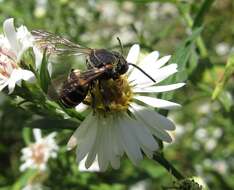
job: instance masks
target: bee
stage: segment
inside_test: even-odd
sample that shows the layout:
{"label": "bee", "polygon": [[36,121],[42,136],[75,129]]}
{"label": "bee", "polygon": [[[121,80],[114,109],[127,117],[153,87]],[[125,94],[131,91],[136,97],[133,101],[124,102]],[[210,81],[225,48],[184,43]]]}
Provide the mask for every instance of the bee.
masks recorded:
{"label": "bee", "polygon": [[[98,81],[101,89],[101,81],[111,79],[115,80],[128,71],[130,65],[135,67],[148,77],[154,82],[157,82],[138,66],[132,63],[128,63],[121,53],[114,51],[110,51],[106,49],[97,49],[87,48],[80,45],[72,42],[60,36],[55,35],[49,32],[38,30],[33,30],[32,33],[36,41],[40,48],[46,50],[49,54],[64,55],[86,55],[86,60],[87,70],[82,72],[79,70],[72,70],[69,75],[66,81],[64,81],[58,96],[61,103],[66,107],[70,108],[76,106],[84,100],[90,91],[92,98],[96,98],[92,94],[92,88],[95,82]],[[120,45],[122,51],[122,44],[118,38]]]}

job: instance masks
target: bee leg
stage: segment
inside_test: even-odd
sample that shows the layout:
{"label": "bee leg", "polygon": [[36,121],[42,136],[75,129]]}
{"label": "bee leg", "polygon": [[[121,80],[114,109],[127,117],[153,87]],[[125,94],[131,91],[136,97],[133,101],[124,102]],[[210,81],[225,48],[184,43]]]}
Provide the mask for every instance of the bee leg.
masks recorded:
{"label": "bee leg", "polygon": [[93,114],[95,114],[96,110],[96,98],[94,94],[92,88],[93,90],[93,85],[95,84],[91,83],[90,86],[90,92],[92,101],[91,102],[91,106],[93,109]]}
{"label": "bee leg", "polygon": [[98,84],[99,88],[99,89],[101,93],[100,93],[102,97],[102,102],[105,108],[105,111],[109,112],[110,111],[109,104],[110,102],[108,100],[108,96],[109,95],[105,94],[105,91],[101,82],[100,80]]}
{"label": "bee leg", "polygon": [[86,59],[86,65],[88,69],[92,69],[95,68],[95,67],[88,57]]}

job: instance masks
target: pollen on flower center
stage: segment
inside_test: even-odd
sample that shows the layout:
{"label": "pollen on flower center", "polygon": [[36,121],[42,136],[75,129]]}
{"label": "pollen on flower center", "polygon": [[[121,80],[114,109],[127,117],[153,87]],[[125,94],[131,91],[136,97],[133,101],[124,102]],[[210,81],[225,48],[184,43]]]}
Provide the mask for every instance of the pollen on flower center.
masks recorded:
{"label": "pollen on flower center", "polygon": [[32,160],[36,161],[35,162],[35,163],[40,164],[44,162],[45,162],[45,150],[46,148],[44,144],[36,144],[31,147],[32,153]]}
{"label": "pollen on flower center", "polygon": [[[90,103],[89,104],[94,106],[95,110],[100,111],[100,112],[108,110],[112,112],[122,111],[123,110],[127,110],[130,102],[132,98],[132,92],[131,87],[129,84],[126,76],[121,76],[121,77],[115,80],[111,79],[107,80],[102,80],[97,82],[92,89],[90,94],[87,96],[86,101]],[[91,93],[93,93],[93,98],[91,94]]]}

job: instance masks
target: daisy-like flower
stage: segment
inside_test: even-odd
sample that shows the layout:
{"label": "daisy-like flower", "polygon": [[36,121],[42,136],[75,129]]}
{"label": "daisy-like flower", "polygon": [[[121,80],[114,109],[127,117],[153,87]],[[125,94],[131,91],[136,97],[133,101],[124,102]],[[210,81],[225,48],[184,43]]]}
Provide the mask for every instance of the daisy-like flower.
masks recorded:
{"label": "daisy-like flower", "polygon": [[20,171],[24,171],[28,168],[35,169],[42,171],[46,170],[46,166],[49,159],[50,158],[56,158],[57,156],[58,147],[55,140],[56,133],[52,133],[47,136],[43,138],[42,139],[41,130],[39,129],[34,129],[33,132],[35,140],[35,143],[29,145],[29,146],[22,149],[22,155],[21,159],[24,163],[20,166]]}
{"label": "daisy-like flower", "polygon": [[165,56],[159,59],[159,53],[155,51],[146,56],[142,61],[138,61],[140,49],[139,45],[133,45],[130,50],[127,57],[127,62],[136,64],[140,67],[156,81],[155,83],[148,77],[138,70],[134,68],[130,69],[126,75],[122,75],[119,79],[104,81],[107,88],[105,88],[105,94],[108,94],[104,102],[108,102],[109,111],[106,111],[101,97],[101,93],[98,87],[94,87],[95,103],[95,113],[91,112],[85,119],[71,137],[68,143],[68,148],[70,149],[77,145],[77,159],[79,164],[85,157],[85,165],[88,169],[97,158],[101,172],[105,171],[109,164],[116,169],[120,167],[120,159],[125,152],[130,159],[136,166],[143,158],[143,153],[152,159],[154,153],[159,147],[158,143],[155,138],[165,142],[173,141],[167,131],[174,130],[174,124],[169,120],[155,111],[154,108],[169,109],[180,107],[179,104],[157,98],[155,94],[173,90],[184,86],[184,83],[180,83],[167,85],[157,85],[162,81],[177,72],[177,64],[171,64],[164,66],[170,58],[170,56]]}
{"label": "daisy-like flower", "polygon": [[28,48],[33,47],[36,60],[36,64],[40,64],[39,63],[42,58],[42,54],[39,51],[33,44],[34,39],[30,32],[29,32],[25,26],[21,26],[15,30],[13,17],[4,21],[3,26],[4,35],[0,34],[0,91],[8,86],[9,93],[12,93],[14,89],[16,84],[20,85],[22,80],[29,81],[34,81],[34,75],[31,71],[20,68],[19,64],[21,60],[23,54]]}

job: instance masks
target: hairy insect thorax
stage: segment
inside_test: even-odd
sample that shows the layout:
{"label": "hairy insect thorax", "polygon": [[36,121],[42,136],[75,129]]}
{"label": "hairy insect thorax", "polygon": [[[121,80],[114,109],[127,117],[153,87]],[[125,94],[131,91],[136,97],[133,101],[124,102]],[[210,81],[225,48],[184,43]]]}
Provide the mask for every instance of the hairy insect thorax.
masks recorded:
{"label": "hairy insect thorax", "polygon": [[111,52],[107,50],[103,49],[93,49],[89,57],[89,61],[88,66],[90,68],[95,67],[100,68],[106,65],[110,64],[114,67],[112,69],[107,71],[103,76],[103,79],[115,79],[119,78],[119,76],[127,72],[128,68],[128,66],[127,62],[122,55],[117,52]]}
{"label": "hairy insect thorax", "polygon": [[97,82],[92,89],[92,92],[94,96],[93,98],[90,93],[88,95],[85,100],[85,101],[90,103],[90,105],[95,105],[94,109],[98,112],[105,113],[107,110],[111,112],[116,112],[126,110],[128,109],[130,101],[131,101],[133,93],[132,92],[131,87],[128,82],[126,76],[123,75],[119,77],[119,78],[115,80],[111,79],[103,81],[101,81],[101,87],[98,80]]}

